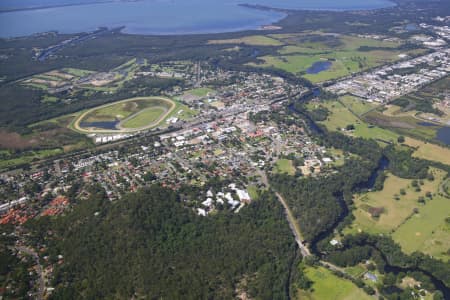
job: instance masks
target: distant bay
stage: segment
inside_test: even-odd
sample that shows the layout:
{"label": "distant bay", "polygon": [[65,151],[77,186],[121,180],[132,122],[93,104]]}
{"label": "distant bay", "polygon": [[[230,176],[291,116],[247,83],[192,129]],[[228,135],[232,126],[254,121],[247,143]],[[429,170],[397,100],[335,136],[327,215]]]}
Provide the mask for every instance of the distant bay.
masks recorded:
{"label": "distant bay", "polygon": [[0,11],[10,10],[14,11],[0,13],[0,37],[16,37],[51,31],[57,31],[61,33],[75,33],[95,30],[99,27],[125,27],[123,32],[134,34],[154,34],[158,35],[231,32],[254,29],[277,22],[286,15],[275,11],[261,10],[239,6],[244,3],[261,5],[275,8],[319,10],[351,10],[374,9],[393,6],[395,4],[387,0],[343,0],[339,1],[331,0],[240,0],[151,0],[129,1],[63,0],[1,0],[0,5]]}

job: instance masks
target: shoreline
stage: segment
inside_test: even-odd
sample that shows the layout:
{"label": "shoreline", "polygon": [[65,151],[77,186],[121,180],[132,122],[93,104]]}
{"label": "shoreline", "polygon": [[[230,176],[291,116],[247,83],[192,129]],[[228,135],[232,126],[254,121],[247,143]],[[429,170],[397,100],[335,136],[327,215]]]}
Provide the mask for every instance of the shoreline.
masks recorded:
{"label": "shoreline", "polygon": [[12,8],[0,9],[0,14],[5,13],[17,12],[22,11],[27,11],[42,10],[55,8],[59,8],[75,6],[82,6],[98,4],[105,4],[119,2],[138,2],[143,0],[121,0],[117,1],[113,0],[104,0],[102,1],[83,2],[75,3],[71,3],[55,5],[37,6],[26,7],[20,8]]}
{"label": "shoreline", "polygon": [[[310,11],[317,12],[349,12],[374,11],[384,9],[391,9],[399,5],[395,1],[389,0],[387,1],[393,5],[376,8],[358,9],[331,9],[323,8],[312,9],[308,8],[302,9],[291,9],[277,8],[256,4],[240,3],[235,5],[244,9],[264,11],[279,15],[273,17],[261,24],[253,24],[237,26],[233,28],[219,28],[213,29],[205,27],[201,29],[196,28],[188,29],[177,28],[166,30],[156,30],[151,27],[137,29],[132,26],[136,24],[122,24],[120,33],[129,35],[152,36],[181,36],[196,35],[236,33],[248,31],[262,31],[281,30],[284,28],[278,24],[290,16],[290,14],[297,12],[306,12]],[[4,39],[27,38],[46,34],[51,32],[60,35],[74,35],[94,31],[101,27],[112,28],[117,26],[117,24],[106,25],[83,29],[75,32],[70,30],[55,29],[24,34],[19,33],[10,35],[0,36],[0,39]],[[0,10],[0,14],[4,14],[25,11],[34,11],[55,8],[73,7],[82,6],[123,2],[139,2],[144,0],[104,0],[104,1],[80,3],[74,3],[58,5],[52,5],[40,7],[21,8],[5,10]]]}

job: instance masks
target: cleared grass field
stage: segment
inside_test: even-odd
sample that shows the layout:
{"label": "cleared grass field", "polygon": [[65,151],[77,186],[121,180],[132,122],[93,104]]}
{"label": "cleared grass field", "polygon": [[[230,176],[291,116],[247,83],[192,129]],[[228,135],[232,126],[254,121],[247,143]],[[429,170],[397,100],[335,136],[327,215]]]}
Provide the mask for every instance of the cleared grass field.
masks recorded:
{"label": "cleared grass field", "polygon": [[407,137],[405,138],[405,144],[414,148],[417,148],[413,154],[414,157],[440,162],[445,164],[450,165],[450,149],[430,143],[426,143],[422,141]]}
{"label": "cleared grass field", "polygon": [[[290,34],[270,35],[275,41],[283,43],[285,46],[280,49],[277,55],[258,57],[263,60],[262,66],[279,68],[297,75],[304,77],[313,82],[321,82],[346,76],[356,72],[360,72],[382,64],[393,62],[399,59],[399,54],[406,53],[414,54],[419,50],[404,51],[397,48],[403,43],[363,38],[352,36],[342,36],[326,35],[322,33],[316,32],[314,33]],[[313,63],[326,60],[332,62],[332,66],[329,70],[323,71],[316,74],[307,74],[306,71]],[[235,41],[243,40],[244,38]]]}
{"label": "cleared grass field", "polygon": [[368,102],[363,99],[353,96],[347,95],[339,98],[339,101],[344,104],[347,108],[355,114],[360,115],[362,115],[370,110],[371,110],[379,106],[378,104]]}
{"label": "cleared grass field", "polygon": [[350,275],[354,278],[359,278],[367,271],[366,268],[359,264],[358,265],[351,267],[347,267],[345,268],[345,272]]}
{"label": "cleared grass field", "polygon": [[[420,212],[430,203],[435,200],[428,200],[426,205],[418,203],[418,197],[425,197],[426,192],[437,193],[441,182],[445,175],[444,171],[436,169],[431,169],[436,179],[433,181],[423,180],[424,185],[420,186],[421,191],[416,191],[412,184],[413,180],[405,179],[389,174],[386,180],[382,191],[370,192],[356,196],[354,201],[356,208],[353,212],[355,219],[348,229],[343,230],[345,233],[366,232],[375,234],[382,233],[392,233],[404,223],[409,218],[414,215],[414,209],[417,208]],[[378,218],[373,218],[371,212],[375,210],[383,208]],[[406,195],[401,195],[400,189],[405,191]],[[400,200],[395,200],[396,195]]]}
{"label": "cleared grass field", "polygon": [[279,159],[276,163],[273,170],[277,173],[286,173],[290,175],[294,175],[295,173],[295,169],[293,165],[291,160],[285,159]]}
{"label": "cleared grass field", "polygon": [[398,115],[401,109],[402,108],[396,105],[394,105],[390,104],[385,106],[386,109],[383,112],[384,115],[390,116],[394,116]]}
{"label": "cleared grass field", "polygon": [[36,160],[42,159],[64,153],[63,152],[63,150],[59,148],[55,148],[57,149],[42,150],[29,152],[17,158],[8,159],[4,159],[0,160],[0,170],[3,169],[23,164],[30,163]]}
{"label": "cleared grass field", "polygon": [[248,187],[247,185],[247,190],[252,200],[257,200],[259,197],[258,190],[260,189],[254,185],[249,185]]}
{"label": "cleared grass field", "polygon": [[[336,100],[332,102],[326,102],[321,105],[325,106],[331,113],[325,121],[319,123],[323,124],[331,131],[337,131],[344,128],[348,125],[352,124],[356,129],[348,134],[358,137],[377,139],[385,141],[396,141],[398,134],[394,132],[375,126],[370,125],[362,121],[346,107]],[[353,104],[358,105],[357,109],[362,110],[367,108],[361,104]],[[367,104],[369,110],[372,105]],[[309,108],[313,109],[314,107],[310,106]],[[348,98],[346,101],[351,102]]]}
{"label": "cleared grass field", "polygon": [[176,117],[182,120],[188,120],[192,118],[198,114],[198,112],[179,102],[174,101],[175,105],[174,109],[170,111],[162,121],[164,121],[172,117]]}
{"label": "cleared grass field", "polygon": [[83,120],[83,122],[91,122],[112,121],[117,119],[121,120],[126,118],[134,113],[138,112],[141,107],[137,104],[141,102],[129,101],[131,102],[123,102],[102,107],[98,109],[91,110],[91,112],[87,114]]}
{"label": "cleared grass field", "polygon": [[335,275],[330,271],[322,267],[315,268],[309,267],[305,269],[306,276],[314,282],[312,286],[312,291],[300,291],[298,299],[319,300],[360,300],[373,299],[365,293],[350,281],[346,280]]}
{"label": "cleared grass field", "polygon": [[389,142],[395,142],[397,139],[399,135],[397,133],[375,126],[367,125],[366,123],[356,124],[355,135],[356,136],[361,137],[369,139],[370,138],[381,140]]}
{"label": "cleared grass field", "polygon": [[125,128],[139,128],[148,124],[152,123],[156,121],[163,115],[166,110],[163,108],[155,107],[153,108],[149,108],[142,111],[136,114],[129,119],[123,122],[122,126]]}
{"label": "cleared grass field", "polygon": [[214,90],[209,88],[197,88],[187,91],[186,93],[199,97],[204,97],[208,95],[208,93],[214,92]]}
{"label": "cleared grass field", "polygon": [[264,56],[259,58],[265,61],[262,66],[279,68],[292,73],[298,73],[305,70],[315,62],[321,59],[321,57],[317,55],[310,56],[300,55],[292,55],[288,56]]}
{"label": "cleared grass field", "polygon": [[377,111],[371,111],[363,116],[365,121],[376,125],[396,132],[396,133],[417,138],[431,140],[436,138],[437,129],[442,128],[439,126],[430,126],[422,125],[423,121],[415,117],[413,112],[403,113],[397,114],[394,116],[389,116],[385,113]]}
{"label": "cleared grass field", "polygon": [[86,70],[71,68],[65,68],[61,70],[69,74],[80,77],[85,76],[96,72],[92,71]]}
{"label": "cleared grass field", "polygon": [[429,254],[447,261],[450,257],[448,251],[450,248],[450,223],[446,222],[446,218],[450,218],[450,199],[438,196],[427,202],[425,206],[421,207],[418,214],[415,215],[398,228],[393,235],[394,240],[398,242],[406,253],[411,253],[415,251],[420,251]]}
{"label": "cleared grass field", "polygon": [[[321,103],[321,105],[327,108],[331,112],[326,121],[320,122],[320,123],[325,125],[329,131],[336,131],[346,127],[346,126],[351,124],[355,125],[361,121],[338,101],[330,101],[328,102]],[[315,107],[309,104],[308,109],[314,109]]]}

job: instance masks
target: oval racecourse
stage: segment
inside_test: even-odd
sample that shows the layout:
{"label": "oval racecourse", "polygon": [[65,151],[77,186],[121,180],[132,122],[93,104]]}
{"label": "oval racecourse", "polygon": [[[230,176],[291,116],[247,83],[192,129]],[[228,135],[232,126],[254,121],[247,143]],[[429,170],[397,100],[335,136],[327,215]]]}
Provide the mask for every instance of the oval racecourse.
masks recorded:
{"label": "oval racecourse", "polygon": [[87,133],[121,133],[134,132],[153,128],[157,126],[169,116],[176,107],[176,103],[170,99],[162,97],[137,97],[123,100],[99,106],[88,110],[77,117],[73,124],[74,129],[80,132]]}

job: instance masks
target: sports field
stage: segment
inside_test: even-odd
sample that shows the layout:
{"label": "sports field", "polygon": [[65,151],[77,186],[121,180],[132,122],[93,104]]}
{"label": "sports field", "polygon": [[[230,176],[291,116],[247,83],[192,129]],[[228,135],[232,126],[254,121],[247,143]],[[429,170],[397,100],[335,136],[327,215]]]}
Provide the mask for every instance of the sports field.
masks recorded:
{"label": "sports field", "polygon": [[157,97],[141,97],[128,99],[104,105],[85,111],[77,118],[73,124],[75,130],[86,133],[108,133],[131,132],[152,128],[158,126],[177,106],[175,102],[167,98]]}
{"label": "sports field", "polygon": [[291,160],[285,159],[279,159],[276,163],[273,169],[274,172],[277,173],[286,173],[290,175],[294,175],[295,173],[295,169],[293,165]]}
{"label": "sports field", "polygon": [[216,92],[212,89],[208,88],[196,88],[191,90],[190,90],[185,93],[190,94],[199,97],[204,97],[208,95],[208,93]]}

